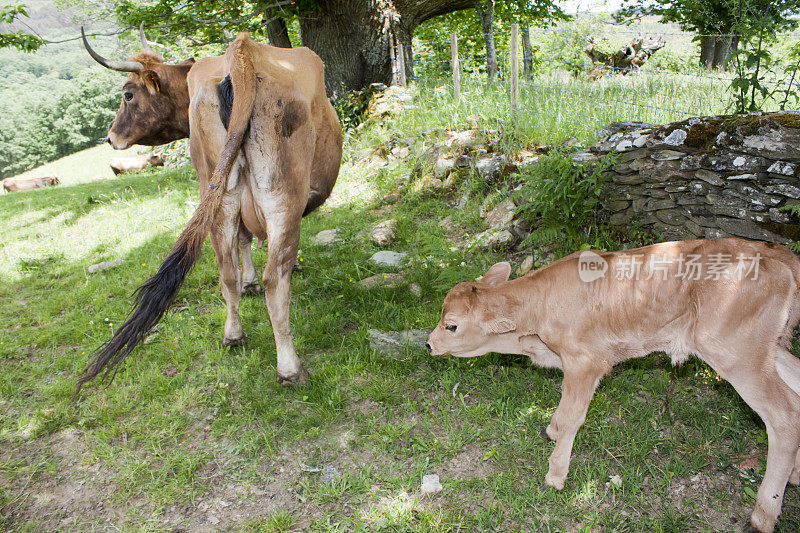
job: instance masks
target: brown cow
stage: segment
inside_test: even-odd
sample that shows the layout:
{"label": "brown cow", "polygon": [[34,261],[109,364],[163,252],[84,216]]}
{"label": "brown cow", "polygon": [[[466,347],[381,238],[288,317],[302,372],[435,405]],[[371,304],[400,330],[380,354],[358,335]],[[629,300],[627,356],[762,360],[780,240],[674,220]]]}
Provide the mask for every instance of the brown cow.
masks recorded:
{"label": "brown cow", "polygon": [[[282,385],[304,384],[308,376],[295,352],[289,321],[290,281],[299,242],[301,218],[323,203],[330,193],[338,175],[342,145],[341,125],[325,93],[322,60],[307,48],[284,49],[256,43],[241,32],[224,55],[167,66],[152,51],[142,52],[126,62],[109,62],[93,52],[84,38],[84,43],[91,56],[108,68],[131,72],[123,88],[123,102],[109,133],[109,142],[118,150],[136,144],[159,144],[185,137],[190,132],[191,157],[199,178],[202,196],[199,206],[157,273],[138,289],[134,313],[98,351],[78,382],[78,389],[102,371],[113,379],[113,371],[160,319],[176,295],[186,275],[198,259],[206,236],[210,234],[219,265],[221,289],[228,308],[223,343],[229,345],[241,343],[245,336],[237,309],[244,286],[259,286],[251,257],[252,234],[269,243],[268,261],[262,277],[277,348],[277,376]],[[244,269],[239,269],[240,249]]]}
{"label": "brown cow", "polygon": [[27,178],[6,178],[3,182],[4,189],[8,192],[12,192],[29,190],[51,186],[55,186],[60,184],[59,178],[55,176],[47,176],[49,177]]}
{"label": "brown cow", "polygon": [[133,157],[119,158],[112,158],[109,163],[111,168],[115,175],[133,171],[145,169],[149,166],[164,166],[164,161],[162,153],[156,153],[158,154],[142,155]]}
{"label": "brown cow", "polygon": [[772,532],[780,512],[787,480],[794,485],[800,484],[800,362],[789,351],[792,333],[800,320],[800,259],[783,246],[735,239],[671,242],[618,252],[579,252],[510,282],[510,264],[496,263],[477,283],[460,283],[446,296],[439,325],[429,336],[428,347],[432,355],[478,356],[490,352],[525,354],[540,366],[560,368],[564,372],[561,401],[545,432],[556,443],[544,483],[561,491],[565,485],[575,433],[584,422],[589,403],[600,380],[619,362],[661,351],[670,355],[675,365],[695,354],[729,382],[765,423],[769,440],[766,471],[751,518],[752,526],[763,532]]}

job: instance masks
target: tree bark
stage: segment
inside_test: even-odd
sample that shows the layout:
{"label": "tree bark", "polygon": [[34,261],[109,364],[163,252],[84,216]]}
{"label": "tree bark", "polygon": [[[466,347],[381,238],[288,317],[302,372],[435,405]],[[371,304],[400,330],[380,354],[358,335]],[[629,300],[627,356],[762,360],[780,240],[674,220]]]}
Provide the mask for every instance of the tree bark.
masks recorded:
{"label": "tree bark", "polygon": [[334,97],[346,91],[360,89],[372,83],[382,83],[389,85],[392,81],[392,38],[402,45],[405,54],[406,75],[408,79],[413,77],[413,58],[410,52],[410,44],[414,29],[421,23],[435,16],[474,6],[474,0],[383,0],[379,2],[372,0],[317,0],[315,7],[312,11],[300,14],[299,21],[303,45],[309,47],[321,57],[325,64],[326,89],[329,95]]}
{"label": "tree bark", "polygon": [[475,8],[481,22],[483,34],[484,34],[486,51],[487,75],[490,82],[496,82],[498,79],[498,73],[496,52],[494,40],[493,23],[495,0],[489,0],[484,7],[480,1],[475,3]]}
{"label": "tree bark", "polygon": [[714,51],[713,68],[721,68],[727,70],[727,69],[731,55],[738,48],[739,36],[720,36],[715,38],[716,44]]}
{"label": "tree bark", "polygon": [[285,19],[280,16],[277,9],[269,8],[266,11],[267,16],[274,19],[267,24],[266,29],[270,45],[283,48],[293,48],[288,34],[288,30]]}
{"label": "tree bark", "polygon": [[523,77],[530,80],[533,76],[533,51],[530,39],[530,31],[529,26],[523,24],[522,31],[523,68]]}
{"label": "tree bark", "polygon": [[714,68],[714,63],[716,43],[716,38],[711,36],[701,37],[700,62],[700,66],[709,69]]}

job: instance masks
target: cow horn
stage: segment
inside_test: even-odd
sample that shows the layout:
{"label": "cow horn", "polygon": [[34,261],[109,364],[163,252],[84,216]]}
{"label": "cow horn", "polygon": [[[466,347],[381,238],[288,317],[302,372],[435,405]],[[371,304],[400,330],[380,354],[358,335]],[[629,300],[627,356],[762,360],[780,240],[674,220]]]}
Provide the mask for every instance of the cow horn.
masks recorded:
{"label": "cow horn", "polygon": [[142,63],[135,61],[108,61],[101,56],[90,47],[85,35],[84,28],[81,26],[81,33],[84,45],[87,51],[92,58],[100,64],[105,67],[112,70],[124,72],[138,72],[144,70],[144,67]]}
{"label": "cow horn", "polygon": [[149,44],[145,35],[144,30],[144,21],[142,21],[139,28],[140,37],[142,45],[144,50],[150,52],[155,53],[154,51]]}

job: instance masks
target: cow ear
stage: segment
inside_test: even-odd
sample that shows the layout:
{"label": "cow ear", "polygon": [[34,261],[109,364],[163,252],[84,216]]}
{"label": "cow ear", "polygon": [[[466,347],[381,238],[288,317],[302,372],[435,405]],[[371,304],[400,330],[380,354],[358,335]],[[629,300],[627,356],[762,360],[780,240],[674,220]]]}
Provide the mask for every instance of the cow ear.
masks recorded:
{"label": "cow ear", "polygon": [[146,86],[151,93],[159,92],[161,89],[160,84],[161,86],[160,80],[158,75],[155,71],[149,70],[144,70],[141,75],[144,82]]}
{"label": "cow ear", "polygon": [[508,280],[511,273],[511,266],[509,262],[499,262],[494,265],[482,276],[481,281],[489,285],[494,285]]}

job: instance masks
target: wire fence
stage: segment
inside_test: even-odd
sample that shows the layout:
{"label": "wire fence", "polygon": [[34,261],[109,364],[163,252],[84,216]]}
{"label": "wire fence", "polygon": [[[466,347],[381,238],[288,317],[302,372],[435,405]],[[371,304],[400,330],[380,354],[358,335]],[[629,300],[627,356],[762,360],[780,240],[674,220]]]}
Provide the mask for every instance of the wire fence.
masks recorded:
{"label": "wire fence", "polygon": [[[508,45],[520,28],[514,26],[507,30],[494,31],[493,35],[497,48],[497,80],[489,85],[506,92],[516,83],[525,91],[530,89],[571,96],[612,105],[657,111],[683,117],[701,116],[726,111],[725,106],[733,102],[734,83],[739,77],[734,70],[700,68],[697,52],[686,52],[699,46],[693,42],[705,37],[749,37],[735,34],[693,34],[686,32],[659,32],[652,27],[634,28],[612,27],[610,35],[589,31],[575,32],[567,38],[561,35],[564,45],[572,47],[571,54],[547,54],[533,46],[535,53],[525,58],[527,75],[515,81],[509,67],[519,55],[519,50]],[[426,85],[453,86],[453,94],[459,99],[462,81],[467,86],[488,75],[483,33],[475,35],[453,35],[447,40],[415,40],[414,61],[415,81]],[[652,36],[665,42],[663,59],[658,57],[658,51],[642,65],[621,67],[593,62],[587,57],[581,57],[580,38],[585,46],[593,36],[596,42],[605,41],[630,42],[636,37]],[[793,78],[783,75],[783,70],[772,68],[763,70],[757,83],[772,95],[790,91]],[[561,33],[559,28],[529,28],[529,36],[535,44]],[[789,41],[800,41],[800,32],[778,32],[770,35]],[[650,92],[661,89],[672,94],[661,99],[658,94],[648,94],[646,98],[635,92],[643,89]],[[691,98],[674,96],[683,88],[692,92]],[[509,101],[513,113],[526,102]],[[634,87],[637,81],[654,80],[648,87]],[[679,47],[683,55],[669,65]],[[629,93],[619,88],[625,82],[631,86]],[[459,57],[460,47],[467,52],[466,57]],[[793,60],[800,67],[800,57]],[[553,72],[561,72],[561,76],[554,76]]]}

